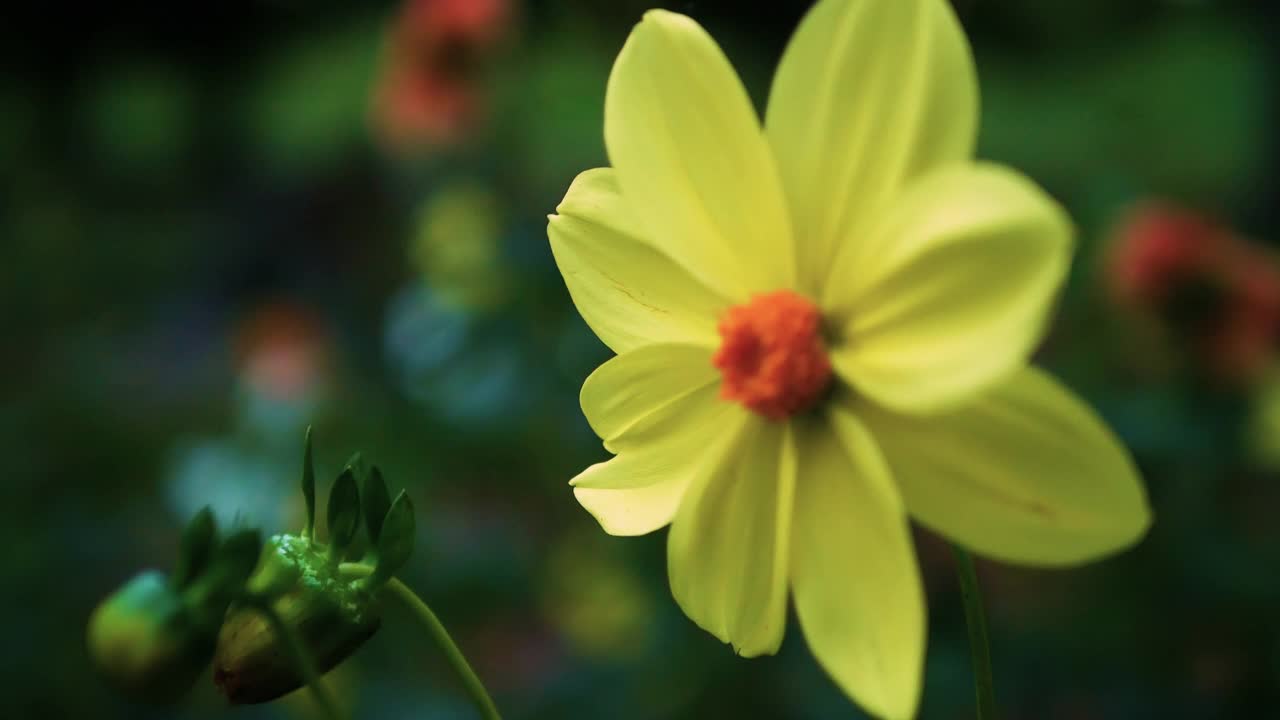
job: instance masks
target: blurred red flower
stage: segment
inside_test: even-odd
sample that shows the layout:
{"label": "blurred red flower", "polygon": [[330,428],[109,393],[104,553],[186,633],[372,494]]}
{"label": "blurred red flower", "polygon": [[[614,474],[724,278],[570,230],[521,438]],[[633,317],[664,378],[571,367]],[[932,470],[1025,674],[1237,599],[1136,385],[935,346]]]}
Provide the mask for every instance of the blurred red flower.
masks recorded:
{"label": "blurred red flower", "polygon": [[1166,203],[1153,202],[1136,207],[1116,226],[1105,262],[1107,288],[1114,302],[1159,323],[1167,334],[1185,344],[1199,364],[1216,376],[1231,379],[1252,378],[1270,362],[1280,323],[1280,265],[1272,254],[1202,214]]}
{"label": "blurred red flower", "polygon": [[415,150],[463,142],[484,120],[489,100],[484,81],[491,62],[514,25],[514,0],[409,0],[389,30],[380,75],[374,91],[372,117],[375,134],[392,151]]}
{"label": "blurred red flower", "polygon": [[1209,349],[1212,354],[1212,360],[1219,369],[1231,375],[1253,377],[1272,362],[1280,321],[1280,267],[1272,254],[1256,246],[1242,244],[1233,248],[1226,270],[1230,291],[1222,326],[1213,338]]}
{"label": "blurred red flower", "polygon": [[1107,259],[1107,277],[1113,297],[1124,304],[1139,307],[1149,307],[1160,304],[1182,282],[1213,273],[1210,269],[1222,256],[1224,247],[1233,241],[1226,232],[1201,215],[1172,206],[1152,203],[1141,206],[1129,212],[1116,229]]}

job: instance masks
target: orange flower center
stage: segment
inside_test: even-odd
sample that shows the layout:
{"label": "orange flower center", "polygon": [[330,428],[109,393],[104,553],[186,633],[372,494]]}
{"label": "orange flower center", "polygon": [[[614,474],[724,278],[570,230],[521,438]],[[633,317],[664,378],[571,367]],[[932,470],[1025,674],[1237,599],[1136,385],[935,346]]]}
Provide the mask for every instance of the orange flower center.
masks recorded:
{"label": "orange flower center", "polygon": [[721,319],[718,328],[723,343],[713,357],[713,363],[723,374],[721,398],[739,402],[749,409],[773,420],[780,420],[810,408],[822,395],[828,386],[831,375],[831,365],[821,337],[821,313],[812,302],[789,289],[753,296],[748,303],[731,307]]}

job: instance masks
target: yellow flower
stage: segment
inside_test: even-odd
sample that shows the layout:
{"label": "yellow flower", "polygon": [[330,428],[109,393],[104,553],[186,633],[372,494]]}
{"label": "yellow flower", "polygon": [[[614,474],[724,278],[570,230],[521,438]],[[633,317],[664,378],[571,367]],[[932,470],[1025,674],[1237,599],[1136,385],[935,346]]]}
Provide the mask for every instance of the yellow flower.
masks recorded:
{"label": "yellow flower", "polygon": [[1029,180],[1008,169],[972,161],[978,114],[975,72],[965,37],[946,0],[823,0],[805,17],[785,53],[773,84],[763,128],[726,57],[700,26],[685,16],[652,10],[633,31],[612,68],[605,105],[605,139],[612,167],[583,172],[549,221],[551,246],[575,304],[599,337],[619,354],[586,379],[580,400],[590,424],[615,456],[573,479],[574,495],[611,535],[638,535],[669,525],[668,558],[672,594],[689,617],[746,657],[774,652],[782,641],[789,590],[804,634],[819,663],[866,711],[889,718],[914,716],[919,698],[925,642],[925,604],[907,518],[984,555],[1011,562],[1058,567],[1090,560],[1133,544],[1150,524],[1145,495],[1127,452],[1093,413],[1055,380],[1026,365],[1070,262],[1072,228],[1063,210]]}

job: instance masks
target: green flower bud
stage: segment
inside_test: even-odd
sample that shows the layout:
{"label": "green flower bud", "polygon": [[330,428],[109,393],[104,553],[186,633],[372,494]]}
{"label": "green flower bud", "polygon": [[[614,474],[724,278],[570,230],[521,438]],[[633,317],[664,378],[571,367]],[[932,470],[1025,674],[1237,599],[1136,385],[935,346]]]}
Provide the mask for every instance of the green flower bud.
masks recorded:
{"label": "green flower bud", "polygon": [[[313,543],[305,536],[281,535],[271,538],[264,560],[248,584],[250,588],[269,588],[270,605],[296,637],[321,674],[328,671],[359,649],[380,627],[380,609],[367,585],[341,577],[326,548]],[[271,621],[259,609],[249,605],[237,605],[227,615],[219,635],[214,660],[214,682],[233,705],[268,702],[301,687],[305,683]]]}
{"label": "green flower bud", "polygon": [[246,581],[258,563],[262,545],[260,534],[255,530],[241,529],[220,540],[212,513],[207,508],[193,518],[182,535],[176,568],[172,578],[154,570],[140,574],[102,602],[90,618],[87,635],[88,652],[101,673],[122,691],[141,701],[163,704],[175,701],[187,692],[212,659],[220,625],[230,603],[243,594]]}
{"label": "green flower bud", "polygon": [[165,704],[174,702],[187,692],[208,665],[214,651],[216,630],[200,623],[187,604],[162,572],[148,571],[137,576],[101,603],[90,618],[88,632],[88,648],[91,657],[104,676],[121,691],[138,700]]}

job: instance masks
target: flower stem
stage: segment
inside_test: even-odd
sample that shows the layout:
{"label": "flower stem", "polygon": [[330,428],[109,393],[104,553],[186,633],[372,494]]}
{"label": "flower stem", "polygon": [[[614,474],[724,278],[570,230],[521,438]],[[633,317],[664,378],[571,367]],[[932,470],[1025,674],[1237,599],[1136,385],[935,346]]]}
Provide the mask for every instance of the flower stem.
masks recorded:
{"label": "flower stem", "polygon": [[972,558],[968,552],[958,545],[953,544],[952,548],[957,562],[957,571],[967,625],[976,693],[978,720],[995,720],[996,714],[988,626],[980,587]]}
{"label": "flower stem", "polygon": [[307,684],[315,700],[329,720],[344,720],[344,716],[335,698],[328,689],[310,656],[296,634],[283,620],[267,598],[250,596],[245,603],[264,616],[281,642],[295,667]]}
{"label": "flower stem", "polygon": [[[386,589],[399,600],[428,634],[445,657],[476,708],[484,720],[502,720],[495,705],[482,683],[446,629],[431,609],[413,590],[394,577],[385,584]],[[375,569],[367,565],[345,562],[341,567],[343,574],[353,577],[368,577]]]}

